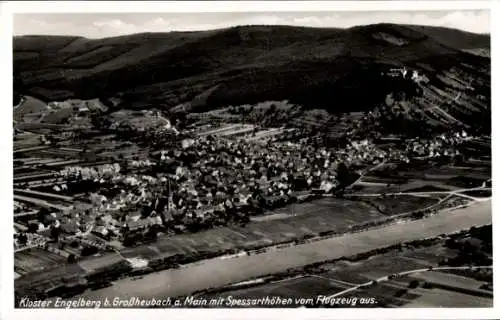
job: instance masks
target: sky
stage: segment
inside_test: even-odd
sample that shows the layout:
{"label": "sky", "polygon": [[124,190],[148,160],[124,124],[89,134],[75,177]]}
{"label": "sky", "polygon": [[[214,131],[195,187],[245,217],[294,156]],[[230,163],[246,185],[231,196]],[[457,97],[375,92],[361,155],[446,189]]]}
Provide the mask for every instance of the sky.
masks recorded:
{"label": "sky", "polygon": [[13,24],[13,35],[64,35],[83,36],[89,38],[100,38],[137,33],[147,32],[192,31],[223,28],[240,25],[287,25],[317,27],[337,27],[341,28],[376,23],[398,23],[449,27],[477,33],[490,33],[490,10],[474,10],[470,11],[415,11],[325,12],[274,12],[190,13],[38,13],[34,14],[22,13],[14,13]]}

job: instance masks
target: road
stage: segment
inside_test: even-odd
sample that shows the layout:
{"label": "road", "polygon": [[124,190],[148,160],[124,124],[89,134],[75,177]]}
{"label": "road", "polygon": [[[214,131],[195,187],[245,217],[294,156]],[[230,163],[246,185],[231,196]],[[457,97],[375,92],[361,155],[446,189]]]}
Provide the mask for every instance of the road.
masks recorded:
{"label": "road", "polygon": [[30,216],[35,215],[39,212],[35,210],[31,210],[33,211],[28,211],[24,212],[14,213],[14,219],[26,216]]}
{"label": "road", "polygon": [[62,211],[68,210],[70,208],[69,206],[65,206],[53,204],[47,201],[31,197],[22,196],[14,194],[14,200],[21,202],[30,203],[39,206],[44,207],[49,209],[53,209],[57,210]]}
{"label": "road", "polygon": [[397,244],[406,241],[410,241],[433,237],[491,223],[491,201],[476,202],[467,207],[453,210],[444,210],[428,218],[389,225],[357,233],[347,234],[341,236],[253,255],[230,259],[208,259],[180,269],[171,269],[149,274],[138,280],[124,279],[116,281],[113,286],[85,293],[79,296],[93,298],[118,297],[129,298],[135,296],[145,298],[171,297],[188,295],[200,290],[222,287],[227,285],[282,272],[292,268],[296,268],[315,263],[342,258]]}
{"label": "road", "polygon": [[[479,198],[463,194],[463,192],[482,190],[491,191],[491,188],[483,187],[477,187],[473,188],[461,189],[456,190],[444,191],[439,191],[417,192],[406,192],[386,193],[382,195],[389,196],[400,196],[404,195],[421,196],[429,196],[443,194],[450,195],[454,195],[467,198],[474,201],[487,201],[491,199],[491,197]],[[349,194],[345,196],[368,197],[379,197],[383,194],[379,193],[362,193],[358,194]]]}
{"label": "road", "polygon": [[48,149],[51,147],[49,146],[35,146],[37,147],[33,147],[18,149],[13,151],[14,154],[19,153],[24,153],[32,151],[38,151]]}
{"label": "road", "polygon": [[[382,281],[388,281],[390,276],[403,276],[415,273],[423,272],[427,271],[450,270],[457,270],[480,269],[492,269],[494,266],[475,266],[471,268],[470,266],[466,266],[462,267],[436,267],[432,268],[416,269],[402,272],[394,274],[381,277],[377,279],[360,284],[358,284],[352,287],[339,292],[332,295],[327,298],[328,299],[337,297],[356,290],[367,286],[371,285],[374,281],[378,283]],[[328,279],[331,280],[336,280],[334,279]]]}
{"label": "road", "polygon": [[68,202],[72,202],[74,199],[74,197],[61,195],[52,193],[42,192],[34,190],[24,189],[14,189],[14,193],[20,194],[25,196],[34,197],[40,196],[43,197],[51,198]]}
{"label": "road", "polygon": [[362,170],[359,174],[360,175],[356,180],[346,187],[347,188],[355,185],[363,179],[365,175],[372,171],[377,169],[385,164],[386,164],[387,160],[385,160],[380,163],[372,167]]}

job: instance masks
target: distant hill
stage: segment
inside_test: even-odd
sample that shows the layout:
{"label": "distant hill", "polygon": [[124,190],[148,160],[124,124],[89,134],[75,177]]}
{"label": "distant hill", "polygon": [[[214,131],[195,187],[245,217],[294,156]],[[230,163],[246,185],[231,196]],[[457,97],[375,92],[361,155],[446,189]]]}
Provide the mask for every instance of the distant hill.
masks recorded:
{"label": "distant hill", "polygon": [[489,52],[490,36],[437,27],[385,24],[377,24],[343,29],[331,29],[279,26],[243,26],[217,30],[193,32],[148,33],[93,40],[80,37],[46,36],[31,36],[13,37],[14,63],[15,91],[45,100],[60,100],[68,98],[80,98],[113,97],[119,93],[123,107],[144,108],[182,109],[179,105],[204,109],[274,100],[286,100],[313,108],[324,108],[332,112],[362,110],[368,108],[394,90],[395,82],[381,77],[381,72],[392,66],[419,66],[431,76],[444,70],[465,65],[489,88],[489,74],[474,70],[489,70],[490,59],[483,54]]}

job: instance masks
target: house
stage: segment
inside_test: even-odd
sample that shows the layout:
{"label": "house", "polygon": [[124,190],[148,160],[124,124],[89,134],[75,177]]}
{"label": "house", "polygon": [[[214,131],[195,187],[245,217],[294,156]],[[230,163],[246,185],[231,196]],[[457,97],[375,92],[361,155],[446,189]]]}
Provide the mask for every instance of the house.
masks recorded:
{"label": "house", "polygon": [[79,106],[78,109],[78,113],[80,114],[84,114],[90,111],[88,107],[85,105],[81,105],[83,106]]}
{"label": "house", "polygon": [[93,99],[85,102],[87,106],[90,110],[95,110],[104,111],[104,112],[108,110],[108,107],[103,104],[99,99]]}
{"label": "house", "polygon": [[109,214],[107,214],[101,217],[101,219],[108,225],[113,225],[115,226],[119,224],[120,223]]}
{"label": "house", "polygon": [[284,203],[286,200],[284,196],[275,196],[273,195],[269,196],[265,195],[267,196],[262,196],[262,200],[263,202],[266,206],[271,207],[277,206]]}
{"label": "house", "polygon": [[132,220],[127,222],[126,224],[128,227],[130,231],[134,231],[144,229],[150,226],[151,224],[149,220],[147,219],[141,219],[136,221]]}
{"label": "house", "polygon": [[240,203],[245,204],[247,204],[249,199],[253,196],[252,195],[249,191],[243,190],[238,193],[238,197],[240,201]]}
{"label": "house", "polygon": [[422,82],[426,83],[430,80],[424,75],[420,75],[417,70],[413,70],[412,76],[411,78],[415,83],[419,83]]}
{"label": "house", "polygon": [[293,192],[289,195],[291,198],[295,198],[300,202],[306,200],[309,196],[309,192],[307,191],[302,191],[298,192]]}
{"label": "house", "polygon": [[186,226],[181,224],[182,225],[174,225],[173,227],[176,232],[180,232],[181,233],[185,231],[187,229]]}
{"label": "house", "polygon": [[391,68],[387,74],[388,76],[395,77],[401,77],[406,78],[408,71],[405,66],[402,68]]}
{"label": "house", "polygon": [[320,189],[327,193],[331,191],[335,186],[335,184],[329,181],[324,181],[324,180],[321,182]]}
{"label": "house", "polygon": [[163,224],[162,220],[160,215],[157,215],[154,217],[151,218],[154,219],[154,224],[161,225]]}
{"label": "house", "polygon": [[181,141],[182,148],[185,149],[186,149],[193,145],[196,142],[192,139],[185,139]]}
{"label": "house", "polygon": [[311,190],[313,194],[318,195],[326,194],[324,193],[327,192],[323,189],[313,189]]}
{"label": "house", "polygon": [[134,221],[134,222],[138,221],[141,217],[141,213],[137,212],[133,213],[127,216],[127,221]]}
{"label": "house", "polygon": [[94,226],[92,230],[92,232],[98,235],[99,236],[107,237],[107,236],[109,232],[104,226]]}
{"label": "house", "polygon": [[65,233],[72,234],[76,234],[79,230],[79,226],[75,221],[69,220],[66,222],[61,224],[60,229]]}
{"label": "house", "polygon": [[45,237],[50,238],[51,236],[51,228],[46,228],[42,229],[39,229],[39,230],[38,234]]}
{"label": "house", "polygon": [[[155,216],[151,216],[145,219],[147,221],[148,225],[148,227],[151,226],[156,225],[158,224],[158,220],[157,219],[155,214],[154,214]],[[160,219],[160,223],[161,225],[161,221]]]}

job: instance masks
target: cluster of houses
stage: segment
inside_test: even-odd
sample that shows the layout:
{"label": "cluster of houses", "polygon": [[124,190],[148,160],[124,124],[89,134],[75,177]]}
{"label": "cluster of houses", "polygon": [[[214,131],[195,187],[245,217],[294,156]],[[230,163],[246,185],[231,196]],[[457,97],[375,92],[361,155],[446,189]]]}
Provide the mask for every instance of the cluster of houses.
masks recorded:
{"label": "cluster of houses", "polygon": [[410,79],[416,83],[427,83],[429,80],[425,74],[421,74],[418,70],[414,69],[411,70],[405,67],[401,68],[391,68],[387,73],[383,73],[383,74],[388,76],[397,78]]}
{"label": "cluster of houses", "polygon": [[418,139],[408,142],[406,146],[406,150],[411,156],[418,157],[432,158],[444,156],[450,156],[450,157],[459,155],[460,153],[456,147],[460,143],[468,139],[468,134],[463,130],[460,132],[453,132],[446,134],[442,134],[434,139],[426,140],[420,140]]}
{"label": "cluster of houses", "polygon": [[85,114],[91,111],[106,111],[108,108],[97,99],[88,100],[70,99],[71,100],[49,102],[48,104],[49,110],[53,110],[70,109],[77,114]]}
{"label": "cluster of houses", "polygon": [[106,178],[115,177],[120,171],[120,166],[117,162],[113,164],[106,164],[93,167],[68,166],[60,171],[59,175],[69,180],[88,180],[99,181]]}
{"label": "cluster of houses", "polygon": [[[148,175],[121,175],[117,173],[112,177],[112,181],[124,189],[112,199],[98,194],[92,195],[93,209],[97,212],[96,216],[104,214],[114,215],[115,221],[120,220],[115,226],[125,228],[130,231],[146,229],[155,225],[165,225],[176,218],[177,223],[189,224],[192,219],[204,221],[212,219],[218,219],[226,213],[225,219],[231,219],[227,212],[268,209],[288,203],[303,193],[315,190],[329,193],[339,184],[336,178],[337,165],[341,162],[357,165],[376,164],[389,157],[403,157],[395,152],[381,150],[368,140],[354,141],[345,148],[334,152],[325,148],[316,148],[306,145],[287,143],[275,143],[266,146],[250,143],[243,140],[234,140],[207,136],[192,140],[185,148],[160,152],[156,163],[172,173],[159,178]],[[161,197],[166,198],[165,192],[154,190],[166,190],[169,182],[174,183],[169,193],[168,205],[161,207],[154,203]],[[143,161],[136,164],[150,166],[151,162]],[[149,212],[145,214],[142,208],[147,207]]]}
{"label": "cluster of houses", "polygon": [[[305,192],[311,193],[315,190],[327,193],[333,191],[338,184],[336,171],[338,164],[342,162],[350,166],[363,166],[376,164],[388,159],[393,160],[407,161],[408,157],[400,150],[382,149],[367,139],[349,142],[345,148],[333,151],[324,147],[318,148],[306,144],[281,142],[264,145],[220,137],[215,138],[210,135],[189,140],[180,149],[160,151],[156,159],[134,160],[133,168],[160,168],[161,175],[146,174],[122,174],[118,164],[101,166],[93,168],[67,167],[64,172],[69,177],[77,176],[100,181],[111,182],[122,190],[117,195],[110,197],[95,192],[89,196],[92,203],[91,214],[73,214],[73,224],[63,220],[65,232],[74,233],[83,228],[92,226],[92,232],[108,239],[110,235],[119,236],[123,230],[131,231],[147,229],[155,225],[163,226],[175,220],[177,224],[188,224],[195,220],[200,221],[219,219],[232,219],[228,212],[249,210],[253,212],[286,204]],[[418,153],[419,142],[415,141],[412,148],[407,147],[407,153]],[[426,141],[423,147],[434,146],[434,151],[444,143]],[[162,201],[168,205],[159,206],[158,201]]]}

